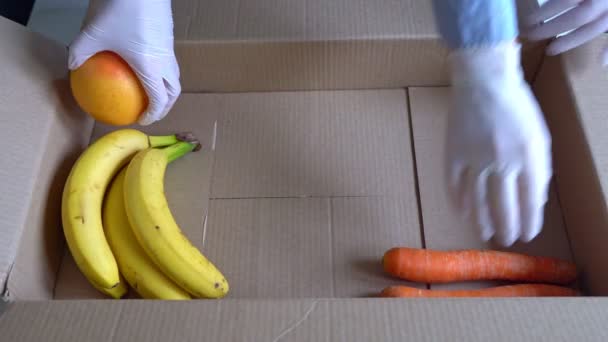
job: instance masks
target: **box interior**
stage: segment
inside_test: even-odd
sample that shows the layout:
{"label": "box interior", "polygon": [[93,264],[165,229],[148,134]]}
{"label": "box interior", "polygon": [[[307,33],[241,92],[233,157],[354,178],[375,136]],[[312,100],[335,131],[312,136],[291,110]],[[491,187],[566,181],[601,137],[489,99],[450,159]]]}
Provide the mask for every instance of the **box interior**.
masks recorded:
{"label": "box interior", "polygon": [[[231,285],[230,298],[345,298],[374,296],[385,286],[402,283],[383,274],[380,260],[384,251],[393,246],[426,247],[436,249],[485,248],[502,249],[497,246],[479,241],[476,232],[460,221],[454,209],[450,207],[444,193],[442,169],[443,132],[448,107],[446,86],[403,89],[224,94],[183,94],[166,120],[143,130],[152,134],[191,130],[203,141],[204,149],[171,164],[167,172],[166,185],[168,200],[177,221],[191,241],[224,272]],[[542,234],[530,244],[518,244],[506,250],[573,259],[558,197],[554,185],[546,211],[545,224]],[[89,285],[76,266],[69,252],[64,251],[54,288],[54,299],[105,298]],[[468,283],[431,286],[433,287],[469,288],[488,286],[493,283]],[[93,130],[92,140],[113,129],[99,124]],[[426,288],[430,284],[407,284]]]}
{"label": "box interior", "polygon": [[[232,290],[226,299],[172,302],[140,300],[105,300],[85,281],[64,245],[59,211],[61,190],[71,166],[86,145],[110,129],[91,121],[74,103],[67,80],[67,49],[0,17],[1,60],[7,65],[0,69],[0,132],[11,144],[0,150],[0,178],[5,186],[0,196],[0,285],[4,302],[0,302],[0,331],[7,341],[64,341],[201,340],[321,340],[336,341],[425,339],[434,340],[607,340],[608,297],[608,273],[603,268],[608,242],[606,122],[605,118],[607,78],[597,59],[608,40],[604,37],[557,58],[543,57],[543,44],[524,44],[521,61],[547,118],[553,138],[554,180],[542,235],[530,244],[513,246],[513,250],[574,260],[579,267],[584,298],[391,299],[371,298],[386,285],[405,283],[382,274],[380,259],[386,249],[398,245],[433,248],[498,248],[479,242],[471,228],[459,222],[445,200],[442,172],[443,127],[449,106],[445,54],[432,24],[429,2],[285,0],[258,0],[256,4],[221,0],[173,0],[176,11],[176,50],[182,69],[184,92],[168,118],[143,130],[153,134],[190,130],[202,140],[205,148],[170,165],[165,182],[170,205],[186,236],[226,273]],[[228,12],[235,14],[232,27],[217,21]],[[462,283],[446,287],[484,287],[493,283]]]}
{"label": "box interior", "polygon": [[[363,11],[370,27],[354,37],[345,36],[341,26],[325,26],[329,19],[318,25],[320,32],[287,31],[288,37],[271,37],[284,49],[320,44],[325,67],[345,56],[367,56],[358,49],[373,51],[369,44],[380,44],[381,48],[408,51],[416,63],[437,67],[424,87],[414,80],[425,74],[405,69],[405,77],[375,78],[362,72],[362,84],[347,76],[364,60],[348,60],[334,75],[304,64],[312,83],[286,78],[286,84],[266,83],[259,87],[232,88],[242,80],[228,78],[228,84],[211,76],[212,89],[228,88],[232,92],[198,93],[206,84],[188,86],[166,119],[149,127],[136,127],[154,135],[193,130],[205,148],[172,164],[167,171],[166,188],[171,208],[184,233],[225,273],[232,287],[228,299],[325,298],[354,298],[374,296],[385,286],[403,282],[383,275],[380,260],[384,251],[394,246],[424,247],[437,249],[502,248],[479,241],[474,231],[460,220],[445,199],[442,171],[443,130],[449,105],[443,66],[433,64],[434,58],[443,59],[440,50],[433,50],[431,60],[424,57],[427,52],[411,53],[416,41],[438,47],[436,34],[428,22],[411,26],[372,25],[390,5]],[[23,114],[19,125],[26,127],[30,121],[42,125],[28,130],[47,134],[31,137],[32,144],[20,153],[26,156],[21,176],[28,189],[47,198],[19,197],[21,209],[2,212],[25,226],[12,250],[17,250],[4,291],[10,300],[104,298],[86,282],[63,243],[58,212],[63,180],[82,147],[112,129],[92,122],[74,106],[65,77],[65,49],[2,21],[2,27],[11,33],[2,37],[17,48],[2,53],[17,67],[5,71],[4,78],[16,81],[20,89],[31,89],[23,94],[3,88],[3,98],[11,99],[8,110]],[[538,76],[532,66],[537,56],[524,61],[548,117],[556,142],[556,172],[542,234],[530,244],[519,244],[507,249],[577,261],[583,271],[583,287],[590,296],[608,293],[608,281],[599,270],[607,234],[602,228],[606,214],[600,173],[602,152],[588,146],[603,146],[593,124],[584,120],[602,113],[597,88],[583,86],[589,78],[569,76],[577,56],[546,60]],[[271,54],[276,46],[260,39],[259,35],[274,31],[271,26],[247,31],[247,22],[237,18],[233,34],[215,32],[211,37],[197,36],[189,21],[178,21],[177,38],[193,55],[180,51],[184,65],[200,60],[200,53],[211,45],[252,47]],[[295,54],[277,68],[276,77],[299,61]],[[40,47],[46,55],[30,55],[30,45],[18,43],[20,37]],[[189,68],[184,74],[186,82],[206,79]],[[52,64],[56,73],[37,72],[41,60]],[[188,19],[214,23],[211,17],[198,15],[195,7]],[[484,287],[492,283],[463,283],[440,287]],[[301,13],[293,3],[285,9],[294,19]],[[352,88],[380,86],[384,89],[334,89],[348,83]],[[368,71],[382,76],[382,67],[372,64]],[[591,195],[591,205],[582,206],[584,193]],[[34,120],[41,109],[53,115]],[[410,7],[428,13],[410,1],[400,12]],[[563,129],[567,122],[578,123],[574,130]],[[307,64],[320,61],[304,53]],[[178,2],[177,13],[191,6]],[[308,2],[316,10],[326,2]],[[558,102],[547,100],[555,94],[562,94]],[[252,61],[246,72],[259,70]],[[575,168],[566,158],[578,157]],[[341,80],[335,84],[324,83],[324,79]],[[597,76],[593,84],[607,83]],[[582,183],[577,180],[583,174],[588,176]],[[408,284],[427,288],[431,284]],[[16,153],[10,160],[21,161]],[[351,47],[341,51],[341,43]],[[222,66],[234,65],[234,59]],[[537,51],[524,49],[523,54]]]}
{"label": "box interior", "polygon": [[[432,2],[415,0],[385,1],[345,0],[259,0],[246,2],[235,0],[173,0],[175,50],[181,69],[188,71],[181,74],[182,89],[187,92],[228,92],[371,89],[401,88],[405,86],[427,86],[446,85],[449,80],[445,61],[447,50],[439,38],[432,11]],[[522,48],[522,63],[526,79],[531,82],[542,60],[545,43],[533,44],[528,42]],[[518,15],[524,15],[539,4],[535,0],[515,0]]]}

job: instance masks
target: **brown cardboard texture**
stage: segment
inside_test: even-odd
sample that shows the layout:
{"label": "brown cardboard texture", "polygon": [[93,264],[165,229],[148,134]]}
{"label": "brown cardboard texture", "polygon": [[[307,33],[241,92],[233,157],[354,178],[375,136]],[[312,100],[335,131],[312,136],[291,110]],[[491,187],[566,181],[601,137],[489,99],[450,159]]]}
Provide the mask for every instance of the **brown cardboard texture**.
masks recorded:
{"label": "brown cardboard texture", "polygon": [[608,192],[606,172],[608,168],[606,129],[608,125],[605,119],[606,101],[604,91],[608,85],[608,78],[604,70],[599,67],[602,48],[608,41],[605,36],[577,50],[570,52],[563,58],[548,58],[541,71],[535,88],[545,112],[553,136],[554,162],[556,170],[556,180],[560,194],[560,199],[574,255],[583,271],[585,285],[591,293],[604,294],[608,293],[608,279],[603,271],[605,257],[602,253],[604,243],[608,243],[608,217],[606,211],[606,199]]}
{"label": "brown cardboard texture", "polygon": [[[374,297],[387,285],[402,284],[424,288],[476,288],[494,285],[490,282],[435,285],[410,283],[389,277],[382,270],[381,255],[394,245],[437,249],[500,248],[480,242],[472,229],[459,221],[445,198],[442,170],[443,135],[449,104],[439,40],[431,25],[430,2],[353,1],[216,1],[192,2],[175,0],[177,43],[185,90],[165,120],[139,129],[155,135],[191,130],[201,141],[203,149],[170,164],[164,183],[170,207],[185,236],[225,273],[231,289],[226,299],[177,302],[139,299],[133,290],[122,300],[108,300],[88,283],[64,245],[60,214],[62,187],[72,164],[86,145],[115,128],[94,123],[74,105],[67,82],[66,49],[4,19],[0,19],[0,55],[5,64],[0,72],[0,132],[4,140],[0,177],[5,187],[0,198],[0,267],[5,310],[0,316],[0,332],[6,341],[167,341],[241,341],[298,341],[441,340],[494,341],[523,340],[546,341],[565,340],[606,341],[608,281],[602,266],[608,243],[606,181],[607,170],[604,110],[608,100],[603,94],[608,82],[598,62],[580,70],[580,60],[597,56],[607,41],[605,37],[560,57],[540,59],[539,48],[529,76],[549,123],[554,143],[555,173],[542,234],[530,244],[518,244],[509,250],[573,260],[581,269],[581,298],[443,299],[390,299]],[[219,93],[195,93],[209,88]]]}
{"label": "brown cardboard texture", "polygon": [[0,107],[0,129],[5,147],[0,150],[0,157],[3,161],[0,174],[3,186],[0,196],[0,231],[0,284],[5,296],[18,298],[23,296],[30,299],[49,299],[52,295],[56,272],[60,262],[63,246],[60,220],[60,194],[69,169],[82,149],[89,140],[92,124],[77,108],[69,92],[65,66],[67,54],[64,48],[1,17],[0,24],[1,40],[0,59],[6,64],[1,68]]}
{"label": "brown cardboard texture", "polygon": [[[432,1],[406,0],[394,1],[340,0],[260,0],[252,1],[230,0],[173,0],[175,24],[176,52],[181,69],[188,71],[181,74],[182,88],[188,92],[213,91],[218,92],[341,89],[399,88],[409,86],[428,86],[447,85],[448,81],[445,60],[447,51],[439,39],[432,12]],[[532,80],[542,60],[544,44],[526,43],[523,48],[523,66],[528,79]],[[537,6],[537,0],[516,0],[522,12]]]}

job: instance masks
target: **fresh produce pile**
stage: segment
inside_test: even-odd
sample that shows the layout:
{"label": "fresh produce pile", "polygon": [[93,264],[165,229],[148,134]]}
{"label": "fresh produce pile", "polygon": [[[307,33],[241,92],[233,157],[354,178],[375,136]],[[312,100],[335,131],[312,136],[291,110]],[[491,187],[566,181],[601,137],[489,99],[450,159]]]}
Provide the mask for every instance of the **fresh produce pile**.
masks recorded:
{"label": "fresh produce pile", "polygon": [[65,184],[62,201],[62,218],[64,231],[69,249],[81,271],[95,288],[113,298],[122,298],[128,291],[127,282],[142,298],[153,299],[221,298],[227,294],[229,287],[224,276],[184,235],[172,216],[164,192],[164,174],[169,163],[200,148],[200,144],[192,134],[179,134],[164,136],[150,136],[135,129],[119,129],[102,137],[89,146],[75,163]]}
{"label": "fresh produce pile", "polygon": [[430,290],[398,285],[385,288],[380,295],[384,297],[518,297],[541,296],[578,296],[578,292],[570,287],[562,286],[574,282],[577,277],[577,270],[575,264],[571,262],[554,258],[534,256],[517,253],[488,250],[466,250],[442,251],[401,247],[389,249],[384,255],[382,261],[385,272],[395,277],[409,281],[427,283],[444,283],[468,281],[490,280],[520,282],[522,284],[505,285],[472,290]]}
{"label": "fresh produce pile", "polygon": [[[172,216],[164,191],[164,175],[169,163],[199,149],[201,144],[190,134],[177,134],[165,136],[151,136],[134,129],[118,129],[100,138],[84,151],[74,165],[65,185],[62,201],[62,222],[68,246],[79,268],[93,286],[101,292],[113,298],[123,298],[128,291],[128,284],[144,299],[168,299],[223,298],[230,288],[224,276],[184,235]],[[384,255],[382,261],[385,272],[400,279],[428,284],[486,280],[510,281],[520,283],[472,290],[432,290],[398,285],[385,288],[380,295],[384,297],[472,297],[577,296],[579,292],[563,285],[572,283],[578,278],[575,263],[553,258],[489,250],[467,250],[445,251],[398,247],[388,250]]]}

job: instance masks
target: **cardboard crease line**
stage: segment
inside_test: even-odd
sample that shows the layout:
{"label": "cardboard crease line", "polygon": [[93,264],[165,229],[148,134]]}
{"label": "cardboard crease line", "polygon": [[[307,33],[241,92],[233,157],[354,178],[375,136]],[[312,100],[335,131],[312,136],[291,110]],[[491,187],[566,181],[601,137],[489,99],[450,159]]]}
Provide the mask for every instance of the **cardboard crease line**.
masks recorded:
{"label": "cardboard crease line", "polygon": [[285,329],[274,339],[273,338],[273,342],[277,342],[286,336],[293,331],[307,320],[311,314],[315,309],[318,302],[318,300],[315,300],[301,318],[299,319],[290,326]]}
{"label": "cardboard crease line", "polygon": [[203,249],[205,245],[205,241],[207,229],[208,214],[206,214],[203,218],[203,226],[202,243],[202,244]]}
{"label": "cardboard crease line", "polygon": [[213,134],[212,139],[212,143],[211,150],[214,151],[215,151],[216,144],[217,132],[217,119],[214,123]]}
{"label": "cardboard crease line", "polygon": [[[426,248],[425,230],[421,191],[420,190],[420,179],[418,173],[418,168],[416,151],[414,129],[414,124],[412,114],[411,97],[409,88],[405,88],[404,93],[407,111],[407,117],[409,125],[409,129],[411,153],[413,172],[415,190],[419,229],[420,229],[420,239],[422,248]],[[430,288],[429,283],[426,288]]]}

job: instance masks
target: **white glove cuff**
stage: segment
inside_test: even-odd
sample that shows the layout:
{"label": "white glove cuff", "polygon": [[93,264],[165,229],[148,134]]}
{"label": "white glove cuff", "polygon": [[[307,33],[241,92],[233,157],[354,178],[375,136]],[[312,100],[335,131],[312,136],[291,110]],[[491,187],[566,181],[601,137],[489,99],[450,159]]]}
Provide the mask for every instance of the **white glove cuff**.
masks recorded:
{"label": "white glove cuff", "polygon": [[523,78],[523,74],[520,63],[520,55],[521,45],[515,41],[508,41],[498,45],[476,48],[471,48],[455,50],[449,54],[448,59],[451,75],[450,74],[453,85],[467,85],[491,82],[502,84],[509,81],[520,82]]}

